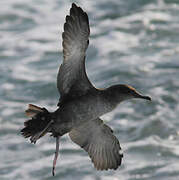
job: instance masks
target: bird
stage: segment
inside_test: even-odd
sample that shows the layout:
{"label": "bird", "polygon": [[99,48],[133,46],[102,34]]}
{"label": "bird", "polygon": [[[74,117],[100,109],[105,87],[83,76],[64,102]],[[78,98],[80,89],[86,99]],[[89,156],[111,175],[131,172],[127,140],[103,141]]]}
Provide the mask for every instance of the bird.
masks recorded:
{"label": "bird", "polygon": [[98,170],[107,170],[112,169],[116,170],[122,163],[123,153],[119,141],[109,126],[105,124],[101,118],[101,116],[113,110],[123,101],[135,98],[143,99],[151,101],[150,96],[144,96],[137,91],[134,87],[124,84],[116,84],[106,88],[100,89],[95,87],[89,79],[86,72],[85,65],[86,51],[88,47],[90,32],[89,21],[87,13],[82,10],[82,8],[73,3],[72,4],[69,15],[66,16],[64,27],[64,32],[62,33],[63,61],[59,68],[57,79],[57,86],[60,96],[57,108],[54,112],[50,112],[45,108],[43,108],[29,103],[28,108],[25,112],[29,119],[24,122],[24,126],[20,133],[26,138],[30,138],[31,143],[37,143],[35,142],[49,132],[56,140],[56,149],[53,163],[52,174],[55,175],[55,169],[58,156],[60,139],[63,135],[68,133],[71,140],[85,150],[88,154],[94,166]]}

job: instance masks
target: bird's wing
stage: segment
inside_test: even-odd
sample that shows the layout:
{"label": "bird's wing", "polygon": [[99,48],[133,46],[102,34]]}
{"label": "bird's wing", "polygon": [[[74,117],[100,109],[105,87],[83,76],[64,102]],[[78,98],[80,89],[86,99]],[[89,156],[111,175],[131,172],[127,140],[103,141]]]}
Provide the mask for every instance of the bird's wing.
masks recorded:
{"label": "bird's wing", "polygon": [[62,46],[63,44],[63,62],[59,69],[58,75],[57,78],[57,87],[62,97],[68,94],[72,96],[81,95],[91,88],[93,88],[93,86],[89,80],[86,74],[85,67],[85,53],[89,43],[89,35],[90,33],[88,17],[86,13],[79,7],[78,7],[73,3],[71,8],[70,11],[70,15],[66,17],[66,21],[64,25],[64,31],[62,35],[63,41]]}
{"label": "bird's wing", "polygon": [[122,159],[123,155],[121,151],[122,151],[118,140],[113,134],[113,133],[112,129],[108,126],[104,124],[102,120],[98,118],[92,121],[88,122],[84,124],[79,127],[72,129],[69,134],[71,140],[80,146],[86,151],[87,151],[96,169],[99,170],[117,169],[121,164]]}

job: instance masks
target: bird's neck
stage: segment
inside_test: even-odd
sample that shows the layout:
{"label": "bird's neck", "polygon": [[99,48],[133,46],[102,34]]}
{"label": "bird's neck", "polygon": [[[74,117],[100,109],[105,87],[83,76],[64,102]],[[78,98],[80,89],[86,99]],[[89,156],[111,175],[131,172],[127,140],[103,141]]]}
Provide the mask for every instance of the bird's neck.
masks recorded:
{"label": "bird's neck", "polygon": [[123,101],[130,99],[131,98],[126,98],[128,97],[124,96],[118,92],[116,92],[113,90],[109,88],[107,88],[103,90],[102,89],[102,93],[106,100],[110,102],[113,106],[116,106]]}

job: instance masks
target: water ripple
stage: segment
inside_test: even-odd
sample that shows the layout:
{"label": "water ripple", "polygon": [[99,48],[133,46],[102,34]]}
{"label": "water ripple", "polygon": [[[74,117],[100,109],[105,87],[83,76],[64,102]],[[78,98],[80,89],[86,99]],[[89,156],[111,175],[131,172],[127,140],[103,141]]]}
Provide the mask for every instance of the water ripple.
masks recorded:
{"label": "water ripple", "polygon": [[29,0],[25,3],[21,0],[13,1],[7,0],[0,2],[0,80],[1,84],[0,95],[1,99],[0,108],[0,139],[1,143],[0,152],[1,163],[0,168],[1,179],[5,180],[14,179],[83,179],[87,180],[94,179],[98,180],[119,179],[124,180],[143,179],[166,180],[179,178],[179,170],[178,166],[179,160],[179,132],[178,128],[179,106],[178,100],[179,96],[179,84],[178,80],[179,74],[179,44],[179,21],[178,17],[179,3],[175,0],[164,0],[150,1],[136,0],[132,1],[124,0],[78,1],[79,5],[88,12],[90,21],[91,31],[90,44],[87,55],[87,72],[97,88],[119,83],[126,83],[132,85],[141,92],[152,96],[152,102],[145,102],[135,100],[121,104],[116,110],[102,117],[107,124],[111,126],[119,139],[124,152],[123,164],[117,171],[97,172],[93,167],[87,153],[71,142],[67,136],[62,138],[60,148],[60,157],[58,161],[55,178],[51,176],[52,161],[55,149],[55,139],[46,136],[34,146],[20,136],[20,131],[26,118],[24,112],[29,102],[44,106],[52,111],[56,108],[59,96],[56,87],[56,75],[62,59],[62,40],[61,35],[66,14],[68,14],[71,2],[60,0],[47,1],[49,0],[39,1]]}

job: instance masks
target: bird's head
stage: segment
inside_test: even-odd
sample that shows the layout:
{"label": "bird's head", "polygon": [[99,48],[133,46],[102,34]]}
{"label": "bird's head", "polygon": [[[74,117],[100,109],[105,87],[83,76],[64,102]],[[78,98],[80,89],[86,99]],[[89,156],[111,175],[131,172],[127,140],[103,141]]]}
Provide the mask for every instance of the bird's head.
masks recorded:
{"label": "bird's head", "polygon": [[108,92],[112,98],[113,99],[115,99],[119,104],[122,101],[134,98],[138,98],[147,100],[151,101],[151,98],[148,96],[144,96],[140,94],[140,93],[136,91],[136,89],[130,86],[122,84],[118,84],[120,85],[115,85],[108,88],[107,89]]}

